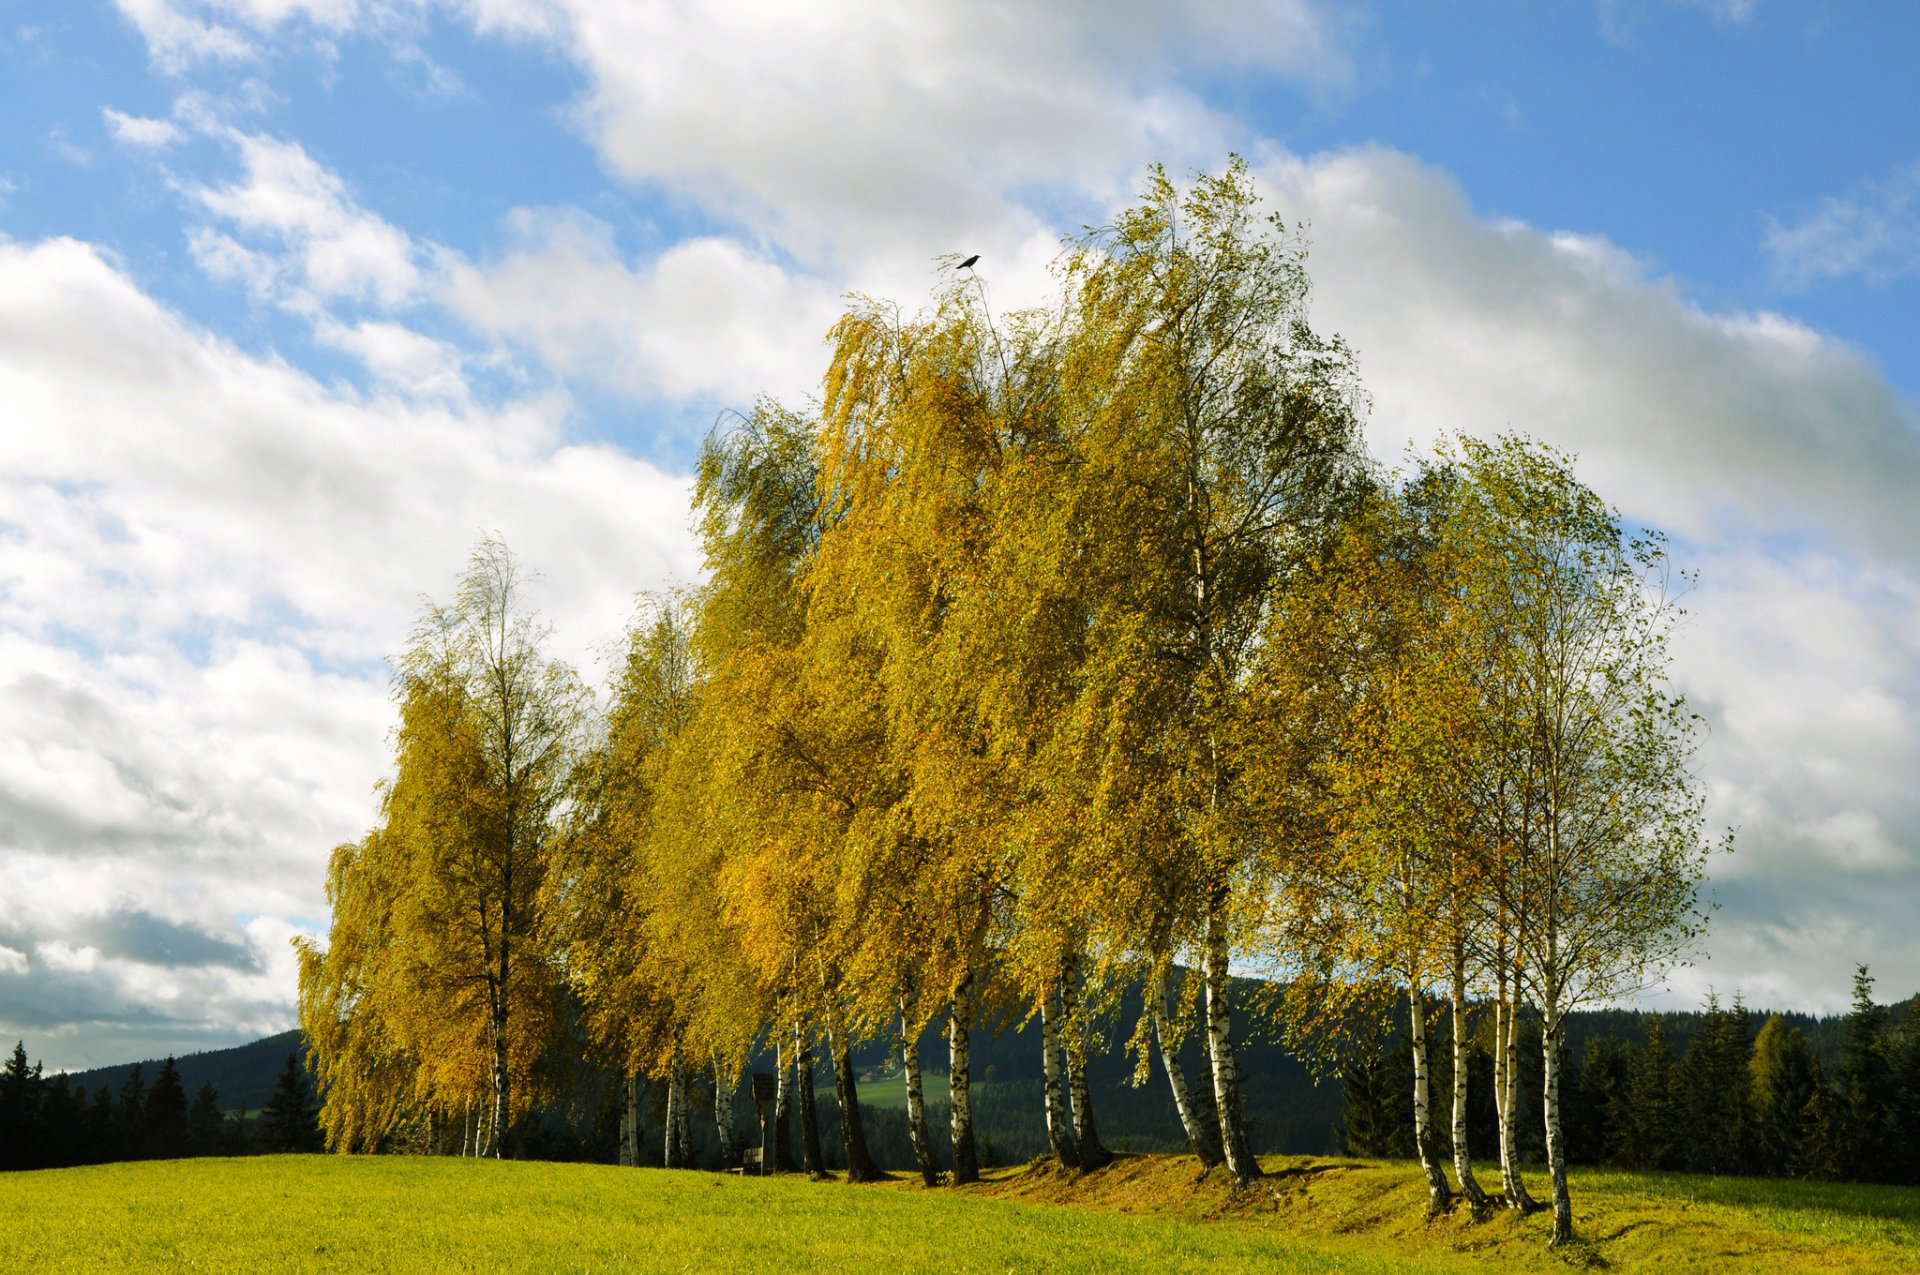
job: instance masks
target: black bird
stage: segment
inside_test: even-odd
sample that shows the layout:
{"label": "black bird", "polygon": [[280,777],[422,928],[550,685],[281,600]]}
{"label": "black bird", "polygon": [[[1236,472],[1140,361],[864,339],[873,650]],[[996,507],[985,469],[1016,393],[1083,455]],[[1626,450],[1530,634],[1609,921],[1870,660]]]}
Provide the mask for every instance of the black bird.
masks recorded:
{"label": "black bird", "polygon": [[975,254],[967,258],[955,267],[956,270],[972,268],[979,259],[979,254]]}

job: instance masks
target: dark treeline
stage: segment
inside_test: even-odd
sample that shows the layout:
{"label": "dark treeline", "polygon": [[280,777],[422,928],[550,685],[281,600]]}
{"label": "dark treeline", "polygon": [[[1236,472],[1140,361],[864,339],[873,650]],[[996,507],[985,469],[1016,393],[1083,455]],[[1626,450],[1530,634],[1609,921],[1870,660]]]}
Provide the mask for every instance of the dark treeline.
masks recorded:
{"label": "dark treeline", "polygon": [[[1627,1169],[1920,1184],[1920,997],[1892,1007],[1874,1002],[1868,971],[1859,969],[1851,1013],[1831,1018],[1752,1013],[1737,1000],[1729,1007],[1712,1000],[1698,1015],[1610,1012],[1583,1016],[1589,1032],[1573,1033],[1563,1051],[1563,1108],[1570,1162]],[[1406,1099],[1413,1065],[1404,1041],[1395,1040],[1357,1054],[1344,1071],[1347,1147],[1355,1154],[1399,1159],[1416,1155]],[[1468,1137],[1484,1145],[1496,1121],[1489,1081],[1493,1062],[1477,1032],[1469,1040]],[[1537,1051],[1522,1050],[1521,1101],[1537,1111],[1542,1080]],[[1524,1160],[1536,1160],[1544,1153],[1536,1128],[1529,1123],[1518,1147]],[[1447,1075],[1437,1070],[1433,1102],[1441,1108],[1452,1101]],[[1432,1048],[1441,1055],[1452,1047],[1443,1022]]]}
{"label": "dark treeline", "polygon": [[312,1097],[297,1055],[289,1055],[273,1096],[257,1117],[223,1110],[217,1088],[205,1081],[189,1099],[174,1058],[167,1057],[149,1077],[144,1064],[133,1064],[118,1087],[98,1086],[90,1092],[63,1073],[48,1077],[39,1063],[29,1064],[24,1042],[19,1042],[0,1074],[0,1170],[66,1167],[119,1161],[320,1150],[321,1143]]}

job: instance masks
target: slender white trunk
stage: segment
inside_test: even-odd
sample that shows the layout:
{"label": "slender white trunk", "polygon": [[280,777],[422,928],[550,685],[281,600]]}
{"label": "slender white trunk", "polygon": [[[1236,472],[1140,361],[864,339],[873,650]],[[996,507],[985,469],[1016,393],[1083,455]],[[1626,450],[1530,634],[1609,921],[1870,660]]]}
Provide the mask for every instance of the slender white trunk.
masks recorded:
{"label": "slender white trunk", "polygon": [[960,1185],[979,1181],[979,1168],[971,1108],[970,1079],[971,979],[969,975],[954,996],[949,1019],[950,1067],[950,1133],[953,1155],[953,1183]]}
{"label": "slender white trunk", "polygon": [[1431,1117],[1428,1043],[1425,1026],[1426,1012],[1423,995],[1418,983],[1409,983],[1410,1032],[1413,1067],[1414,1125],[1416,1148],[1429,1191],[1429,1217],[1447,1210],[1451,1202],[1451,1194],[1435,1148]]}
{"label": "slender white trunk", "polygon": [[1065,1094],[1065,1061],[1059,1038],[1059,1013],[1057,988],[1049,987],[1043,995],[1041,1005],[1045,1125],[1050,1147],[1063,1168],[1076,1169],[1080,1167],[1077,1142],[1073,1135]]}
{"label": "slender white trunk", "polygon": [[825,1176],[825,1170],[815,1104],[813,1054],[804,1027],[796,1021],[795,1028],[796,1053],[795,1057],[796,1095],[799,1107],[802,1141],[803,1170],[811,1177],[818,1178]]}
{"label": "slender white trunk", "polygon": [[640,1159],[639,1128],[639,1080],[637,1075],[629,1073],[623,1080],[621,1087],[622,1092],[619,1147],[619,1164],[626,1167],[637,1167]]}
{"label": "slender white trunk", "polygon": [[1548,1164],[1552,1182],[1553,1223],[1550,1248],[1573,1240],[1572,1217],[1566,1170],[1566,1151],[1561,1118],[1561,1088],[1560,1041],[1564,1033],[1564,1021],[1556,1005],[1550,1003],[1543,1008],[1542,1041],[1543,1052],[1545,1129]]}
{"label": "slender white trunk", "polygon": [[682,1146],[680,1139],[681,1109],[685,1101],[679,1066],[675,1064],[670,1070],[667,1087],[663,1155],[663,1163],[666,1168],[675,1169],[685,1167],[681,1160]]}
{"label": "slender white trunk", "polygon": [[1223,1162],[1217,1127],[1210,1128],[1204,1113],[1199,1110],[1178,1057],[1177,1044],[1169,1032],[1169,975],[1159,980],[1158,994],[1148,998],[1161,1059],[1167,1076],[1179,1117],[1191,1151],[1205,1167],[1210,1168]]}
{"label": "slender white trunk", "polygon": [[1503,1199],[1508,1207],[1527,1212],[1537,1207],[1526,1187],[1520,1172],[1517,1150],[1517,1106],[1518,1084],[1517,1018],[1518,1014],[1517,985],[1503,961],[1499,974],[1496,1031],[1496,1063],[1495,1096],[1498,1116]]}
{"label": "slender white trunk", "polygon": [[1231,1040],[1229,993],[1229,951],[1217,904],[1207,923],[1203,975],[1205,980],[1207,1033],[1215,1104],[1225,1162],[1236,1186],[1245,1186],[1263,1173],[1253,1155],[1241,1109],[1237,1065]]}
{"label": "slender white trunk", "polygon": [[736,1162],[736,1144],[733,1114],[733,1085],[717,1053],[712,1056],[712,1071],[714,1086],[714,1114],[719,1145],[719,1165],[722,1170],[734,1167]]}
{"label": "slender white trunk", "polygon": [[776,1093],[773,1117],[773,1161],[770,1172],[790,1172],[794,1168],[791,1133],[791,1111],[794,1089],[786,1047],[776,1036],[774,1043],[776,1078]]}
{"label": "slender white trunk", "polygon": [[934,1157],[926,1115],[917,1033],[912,1032],[907,1012],[907,1002],[903,996],[899,1017],[909,1134],[918,1169],[926,1186],[931,1187],[938,1185],[939,1173]]}
{"label": "slender white trunk", "polygon": [[1099,1139],[1087,1070],[1087,1047],[1090,1025],[1078,994],[1078,959],[1068,961],[1062,981],[1062,1026],[1066,1047],[1067,1073],[1075,1138],[1081,1169],[1090,1170],[1104,1166],[1112,1158]]}
{"label": "slender white trunk", "polygon": [[1453,974],[1451,992],[1451,1011],[1453,1078],[1451,1136],[1455,1172],[1461,1193],[1476,1213],[1487,1207],[1488,1198],[1473,1174],[1469,1149],[1467,1113],[1470,1056],[1468,1051],[1465,965],[1463,949],[1456,943],[1453,955]]}

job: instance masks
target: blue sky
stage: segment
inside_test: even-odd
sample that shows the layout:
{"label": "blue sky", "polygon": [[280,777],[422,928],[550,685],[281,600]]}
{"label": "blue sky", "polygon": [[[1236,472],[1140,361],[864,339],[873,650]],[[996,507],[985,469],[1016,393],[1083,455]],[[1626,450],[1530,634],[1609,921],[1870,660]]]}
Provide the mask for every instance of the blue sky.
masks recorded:
{"label": "blue sky", "polygon": [[401,643],[422,593],[445,592],[480,528],[499,529],[542,571],[557,641],[588,671],[640,592],[696,571],[683,504],[694,447],[717,413],[767,392],[799,402],[820,374],[823,334],[849,289],[919,303],[940,253],[977,251],[998,305],[1040,300],[1058,238],[1124,204],[1153,159],[1182,172],[1244,153],[1276,210],[1311,224],[1317,322],[1354,342],[1374,401],[1370,439],[1383,458],[1444,433],[1521,428],[1579,452],[1587,479],[1635,516],[1669,529],[1701,577],[1675,674],[1713,728],[1700,764],[1716,823],[1738,826],[1741,849],[1714,873],[1723,904],[1707,959],[1653,999],[1689,1004],[1710,987],[1764,1004],[1837,1008],[1855,960],[1871,961],[1890,995],[1920,990],[1920,945],[1906,919],[1920,882],[1913,709],[1920,686],[1920,350],[1920,15],[1910,5],[1731,0],[1335,4],[1298,0],[1046,5],[977,19],[972,7],[906,3],[674,6],[561,0],[0,0],[0,716],[14,725],[0,748],[0,1027],[59,1064],[249,1039],[292,1022],[289,935],[325,926],[324,855],[370,823],[388,722],[383,658]]}

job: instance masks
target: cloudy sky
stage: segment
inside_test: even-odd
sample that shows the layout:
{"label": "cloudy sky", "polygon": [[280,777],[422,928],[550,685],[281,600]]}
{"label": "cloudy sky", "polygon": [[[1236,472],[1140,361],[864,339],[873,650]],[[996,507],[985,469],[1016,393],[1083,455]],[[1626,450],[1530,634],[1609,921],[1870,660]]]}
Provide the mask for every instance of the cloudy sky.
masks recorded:
{"label": "cloudy sky", "polygon": [[1190,171],[1245,153],[1274,208],[1310,229],[1316,322],[1360,351],[1376,452],[1387,459],[1440,433],[1521,429],[1579,452],[1584,476],[1632,516],[1666,529],[1699,575],[1675,671],[1712,730],[1699,763],[1716,823],[1738,828],[1739,850],[1713,870],[1718,912],[1707,956],[1658,1002],[1690,1005],[1710,987],[1764,1006],[1840,1008],[1855,961],[1871,962],[1887,997],[1920,991],[1920,746],[1920,89],[1920,25],[1909,5],[1768,0],[1600,0],[1596,3],[1066,0],[1051,5],[602,3],[597,0],[0,0],[0,1035],[63,1067],[238,1043],[294,1023],[291,934],[325,930],[324,857],[370,825],[391,715],[385,675],[426,593],[443,596],[482,530],[499,530],[543,575],[541,601],[563,652],[591,671],[640,591],[693,577],[686,476],[703,431],[763,392],[800,402],[817,384],[826,330],[848,290],[923,300],[939,253],[976,251],[998,307],[1038,298],[1060,235],[1102,220],[1136,193],[1149,160]]}

